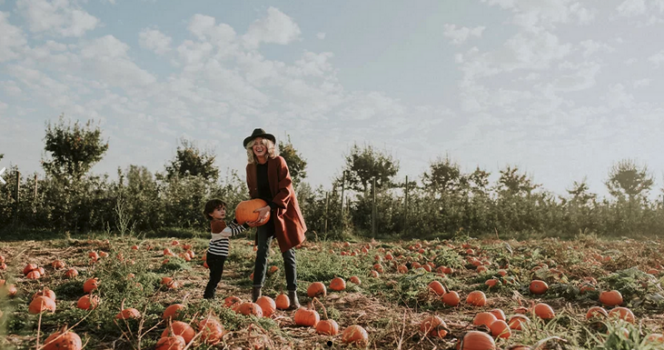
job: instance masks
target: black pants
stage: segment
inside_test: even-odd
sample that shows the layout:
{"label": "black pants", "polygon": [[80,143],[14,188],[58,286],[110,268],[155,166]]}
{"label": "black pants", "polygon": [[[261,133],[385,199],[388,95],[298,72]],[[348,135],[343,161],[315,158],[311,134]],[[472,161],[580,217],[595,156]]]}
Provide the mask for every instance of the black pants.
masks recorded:
{"label": "black pants", "polygon": [[225,261],[227,257],[218,255],[212,254],[208,252],[206,256],[206,261],[210,270],[210,274],[209,281],[205,289],[204,296],[202,296],[206,299],[214,298],[216,288],[221,279],[222,274]]}
{"label": "black pants", "polygon": [[[256,255],[253,285],[255,287],[262,287],[265,280],[267,269],[267,260],[269,253],[270,245],[274,236],[274,224],[272,216],[266,224],[257,227],[257,255]],[[291,291],[297,289],[297,277],[295,252],[293,248],[281,254],[282,255],[284,262],[285,273],[287,285],[287,290]]]}

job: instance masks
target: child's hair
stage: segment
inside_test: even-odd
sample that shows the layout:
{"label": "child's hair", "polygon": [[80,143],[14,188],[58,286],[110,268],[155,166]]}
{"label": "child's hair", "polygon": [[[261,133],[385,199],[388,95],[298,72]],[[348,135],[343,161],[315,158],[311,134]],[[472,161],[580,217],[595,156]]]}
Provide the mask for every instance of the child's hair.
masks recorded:
{"label": "child's hair", "polygon": [[203,213],[204,217],[208,220],[212,220],[212,218],[210,215],[215,209],[223,207],[227,207],[226,203],[223,201],[219,199],[213,199],[208,201],[205,205]]}

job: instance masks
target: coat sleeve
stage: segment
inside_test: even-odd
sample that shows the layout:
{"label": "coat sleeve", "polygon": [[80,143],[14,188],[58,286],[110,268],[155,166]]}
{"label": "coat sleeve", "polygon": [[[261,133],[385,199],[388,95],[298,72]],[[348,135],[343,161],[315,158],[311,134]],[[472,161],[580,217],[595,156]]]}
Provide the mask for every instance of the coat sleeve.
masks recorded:
{"label": "coat sleeve", "polygon": [[294,194],[293,192],[292,181],[290,176],[288,167],[284,158],[280,156],[277,158],[279,162],[278,167],[278,190],[277,194],[273,198],[272,202],[276,204],[278,208],[286,209],[288,204],[290,200]]}

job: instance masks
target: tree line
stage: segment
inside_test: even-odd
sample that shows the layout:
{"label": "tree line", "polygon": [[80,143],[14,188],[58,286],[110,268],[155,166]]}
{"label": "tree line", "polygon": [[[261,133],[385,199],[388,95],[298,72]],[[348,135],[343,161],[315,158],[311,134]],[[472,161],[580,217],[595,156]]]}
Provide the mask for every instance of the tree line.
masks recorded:
{"label": "tree line", "polygon": [[[491,173],[478,167],[467,174],[449,156],[439,157],[416,179],[397,180],[399,161],[386,152],[369,145],[353,145],[345,156],[345,163],[327,191],[323,186],[312,188],[307,182],[307,162],[288,138],[278,144],[281,155],[286,159],[310,234],[318,238],[344,238],[348,235],[410,238],[419,237],[434,238],[462,234],[479,234],[572,236],[578,233],[592,233],[604,236],[658,235],[664,232],[664,208],[661,202],[648,199],[655,182],[647,168],[630,159],[620,160],[609,169],[606,186],[611,198],[601,198],[590,192],[585,179],[574,183],[564,196],[553,195],[513,165],[500,170],[496,183],[489,181]],[[207,231],[206,222],[200,210],[208,198],[223,198],[232,210],[238,202],[249,198],[245,183],[236,171],[228,170],[222,175],[215,165],[215,154],[210,151],[201,151],[191,140],[179,139],[175,157],[168,161],[162,171],[152,172],[140,164],[118,169],[118,179],[110,180],[108,174],[92,175],[89,171],[109,149],[109,141],[104,139],[100,127],[91,123],[67,122],[61,117],[54,123],[48,122],[45,129],[44,146],[47,156],[41,161],[45,176],[22,174],[17,167],[11,167],[4,177],[9,184],[0,188],[0,225],[4,232],[18,229],[78,233],[103,231],[116,234],[171,233],[177,230]]]}

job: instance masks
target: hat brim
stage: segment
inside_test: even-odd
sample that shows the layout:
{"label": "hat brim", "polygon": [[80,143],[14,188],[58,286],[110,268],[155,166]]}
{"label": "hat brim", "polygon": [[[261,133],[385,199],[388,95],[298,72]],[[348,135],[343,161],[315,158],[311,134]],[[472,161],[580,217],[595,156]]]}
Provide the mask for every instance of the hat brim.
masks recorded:
{"label": "hat brim", "polygon": [[257,137],[266,138],[270,140],[274,143],[276,144],[276,139],[272,134],[264,133],[266,134],[253,135],[248,137],[244,139],[243,144],[246,149],[248,143]]}

